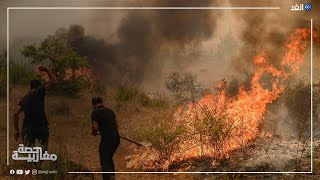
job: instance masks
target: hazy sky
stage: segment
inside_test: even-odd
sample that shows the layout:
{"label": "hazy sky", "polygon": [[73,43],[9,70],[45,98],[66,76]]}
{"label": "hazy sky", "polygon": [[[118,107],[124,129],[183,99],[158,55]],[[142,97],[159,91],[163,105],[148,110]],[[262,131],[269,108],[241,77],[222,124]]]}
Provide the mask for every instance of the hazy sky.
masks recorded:
{"label": "hazy sky", "polygon": [[[282,10],[277,10],[259,11],[255,10],[249,11],[241,10],[229,11],[231,10],[220,11],[214,31],[214,36],[203,42],[203,47],[216,48],[219,41],[231,30],[235,39],[242,43],[238,50],[243,52],[238,56],[249,61],[252,54],[246,52],[246,47],[240,47],[250,43],[258,37],[262,44],[270,47],[276,45],[277,41],[277,37],[272,35],[273,34],[282,36],[290,33],[301,24],[305,27],[309,25],[310,18],[313,18],[315,26],[320,24],[319,21],[320,14],[318,10],[320,5],[319,1],[312,0],[313,12],[294,12],[290,11],[290,7],[296,4],[310,2],[301,0],[287,0],[283,1],[273,0],[258,0],[254,1],[250,0],[232,0],[226,1],[220,0],[216,0],[214,6],[279,6]],[[10,10],[10,40],[15,39],[17,37],[42,38],[54,33],[57,29],[63,27],[67,28],[72,24],[79,24],[84,26],[86,34],[100,37],[108,40],[116,38],[116,32],[121,21],[128,13],[126,10]],[[78,7],[85,6],[83,7],[116,6],[152,6],[153,0],[62,0],[0,0],[0,20],[1,48],[5,47],[6,33],[6,7],[23,7],[42,6],[53,7],[51,6],[61,7],[65,6],[70,7],[74,6]],[[211,71],[203,71],[203,79],[212,82],[212,77],[219,79],[224,72],[224,68],[218,66],[209,57],[209,60],[203,60],[203,64],[195,69],[191,64],[191,68],[200,71],[209,66],[211,67]],[[205,0],[192,1],[195,2],[200,2]],[[149,81],[153,82],[154,78]],[[244,56],[248,53],[248,57]]]}
{"label": "hazy sky", "polygon": [[[23,37],[44,37],[55,32],[56,29],[60,27],[69,27],[70,24],[82,24],[90,34],[102,36],[116,28],[112,23],[118,22],[121,17],[121,11],[111,12],[108,15],[107,11],[104,17],[96,17],[96,11],[92,10],[10,10],[10,34],[14,36]],[[49,0],[0,0],[1,33],[1,40],[5,40],[6,36],[6,7],[16,7],[49,6],[99,6],[103,3],[107,3],[111,6],[117,6],[121,2],[126,3],[131,1],[117,1],[118,3],[114,1],[89,0],[57,0],[53,1]],[[107,28],[104,26],[109,25]]]}
{"label": "hazy sky", "polygon": [[[124,10],[48,10],[10,10],[10,34],[16,36],[39,37],[43,37],[54,32],[58,27],[67,27],[71,24],[83,24],[89,34],[105,37],[112,35],[112,32],[116,30],[117,24],[122,17]],[[13,7],[52,6],[68,6],[70,7],[75,6],[79,7],[84,6],[96,6],[94,7],[103,6],[148,6],[152,0],[73,0],[0,0],[0,18],[1,26],[0,30],[1,40],[5,40],[6,34],[6,7]],[[268,3],[268,0],[250,1],[246,0],[231,0],[227,1],[217,0],[213,2],[224,2],[222,3],[217,3],[220,7],[225,5],[230,6],[229,2],[231,2],[233,6],[280,6],[282,11],[287,11],[291,4],[305,2],[300,0],[295,1],[289,0],[280,2],[276,1],[271,1],[274,3]],[[102,15],[97,16],[97,12],[100,12],[103,11]],[[282,19],[287,17],[278,17]]]}

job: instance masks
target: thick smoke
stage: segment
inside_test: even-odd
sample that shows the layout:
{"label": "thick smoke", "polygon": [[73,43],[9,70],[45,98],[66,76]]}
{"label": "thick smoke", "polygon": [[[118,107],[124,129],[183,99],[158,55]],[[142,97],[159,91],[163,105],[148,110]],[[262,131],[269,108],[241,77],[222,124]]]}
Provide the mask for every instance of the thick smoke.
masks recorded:
{"label": "thick smoke", "polygon": [[231,4],[234,6],[242,6],[246,5],[251,6],[257,6],[272,7],[279,6],[282,10],[255,10],[238,12],[237,15],[241,20],[243,29],[242,28],[240,38],[243,45],[237,56],[233,58],[230,68],[234,71],[243,72],[251,69],[247,67],[252,67],[252,57],[262,53],[267,56],[269,61],[276,67],[280,66],[281,59],[285,52],[285,47],[286,37],[296,29],[301,28],[310,27],[310,19],[319,20],[319,16],[318,12],[320,7],[316,1],[312,1],[311,3],[313,7],[312,11],[295,11],[290,11],[290,7],[296,4],[307,4],[303,1],[286,1],[280,2],[275,0],[267,1],[260,1],[254,2],[247,0],[239,2],[230,0]]}
{"label": "thick smoke", "polygon": [[[116,77],[123,76],[128,76],[132,82],[141,82],[150,71],[155,75],[161,71],[161,68],[150,69],[150,64],[156,63],[160,67],[162,62],[156,62],[155,58],[157,54],[161,53],[161,49],[181,50],[188,46],[197,44],[209,38],[214,35],[216,23],[217,13],[207,10],[162,10],[158,11],[150,10],[132,10],[127,12],[126,16],[121,20],[116,33],[117,41],[113,42],[86,35],[84,28],[80,25],[73,25],[68,29],[60,29],[56,34],[65,34],[72,47],[80,54],[88,57],[93,68],[97,75],[102,77],[108,81],[115,81]],[[208,6],[212,5],[209,0],[201,1],[190,1],[182,0],[166,2],[168,1],[153,1],[153,6]]]}
{"label": "thick smoke", "polygon": [[[162,10],[164,11],[155,12],[153,19],[159,31],[159,35],[166,40],[171,42],[175,42],[179,44],[183,44],[188,43],[195,41],[205,40],[209,38],[213,35],[216,24],[216,19],[217,11],[215,15],[209,10]],[[210,1],[206,0],[198,1],[193,1],[179,0],[177,1],[160,1],[156,3],[156,6],[173,7],[184,7],[201,6],[205,7],[215,5]]]}
{"label": "thick smoke", "polygon": [[[312,11],[290,11],[290,7],[296,4],[305,4],[308,2],[302,1],[291,1],[281,2],[273,0],[266,2],[261,1],[257,2],[257,6],[280,6],[281,10],[245,11],[237,14],[242,22],[242,29],[240,35],[242,46],[240,49],[238,54],[231,60],[230,69],[233,73],[241,73],[245,71],[250,72],[253,68],[252,59],[255,55],[263,53],[274,66],[280,68],[280,63],[285,53],[285,47],[286,37],[296,29],[310,27],[310,19],[313,18],[314,28],[319,28],[318,20],[319,22],[319,13],[320,7],[318,1],[309,1],[313,7]],[[311,118],[301,118],[296,115],[296,110],[294,111],[284,102],[287,100],[297,99],[296,101],[289,104],[297,104],[298,106],[305,107],[300,105],[304,102],[308,105],[310,105],[310,89],[300,94],[307,96],[298,100],[299,96],[291,97],[287,96],[290,91],[287,90],[277,102],[270,107],[265,121],[266,125],[276,129],[271,130],[282,137],[292,138],[297,136],[299,131],[302,131],[298,127],[305,119],[309,120]],[[307,68],[307,72],[303,72],[303,68],[302,66],[302,71],[286,85],[292,85],[297,84],[297,79],[303,77],[310,78],[310,69]],[[234,6],[244,5],[245,4],[253,6],[252,1],[241,1],[241,3],[236,1],[231,1]],[[305,58],[305,62],[303,66],[307,67],[309,66],[309,55],[306,50]],[[319,46],[314,43],[314,53],[319,52]],[[314,63],[319,60],[317,56],[314,56]],[[309,79],[304,79],[304,83],[308,83]],[[309,132],[310,128],[306,128],[305,132]],[[300,114],[306,114],[308,110],[307,111]],[[271,81],[265,81],[266,84]],[[294,89],[297,87],[291,87]]]}

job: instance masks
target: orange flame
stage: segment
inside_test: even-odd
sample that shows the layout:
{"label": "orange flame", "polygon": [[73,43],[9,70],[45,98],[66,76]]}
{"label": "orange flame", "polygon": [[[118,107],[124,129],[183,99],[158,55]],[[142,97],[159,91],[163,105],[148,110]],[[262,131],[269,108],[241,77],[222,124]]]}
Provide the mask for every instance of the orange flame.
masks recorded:
{"label": "orange flame", "polygon": [[74,75],[77,79],[78,78],[81,78],[87,80],[91,80],[95,79],[92,74],[91,69],[87,68],[81,68],[77,69],[74,73],[73,75],[73,73],[71,69],[67,69],[66,72],[64,79],[65,80],[72,79]]}
{"label": "orange flame", "polygon": [[[230,97],[226,96],[225,89],[226,83],[223,79],[219,84],[217,94],[210,93],[205,95],[196,102],[191,102],[185,107],[179,107],[173,117],[176,124],[186,124],[188,129],[186,135],[191,139],[180,144],[179,148],[183,154],[174,153],[170,159],[172,161],[178,161],[189,158],[203,156],[208,156],[217,159],[229,157],[229,153],[233,150],[243,147],[250,141],[258,137],[259,133],[266,137],[270,137],[269,133],[259,132],[259,125],[267,110],[267,105],[276,100],[285,89],[284,82],[290,78],[293,74],[298,73],[303,62],[304,54],[307,44],[307,40],[310,39],[310,28],[298,29],[290,34],[285,45],[287,51],[281,62],[281,68],[278,69],[271,65],[263,53],[252,58],[255,66],[255,70],[252,76],[249,90],[241,86],[238,93],[235,97]],[[212,121],[219,118],[223,120],[222,134],[228,135],[222,141],[211,144],[204,144],[200,141],[198,136],[194,134],[195,128],[192,124],[197,121],[201,121],[208,117],[210,115]],[[144,164],[159,166],[159,164],[154,164],[155,149],[151,148],[149,152],[143,152],[153,154],[151,159],[145,156],[141,160],[141,151],[137,151],[135,155],[131,157],[128,166],[135,168],[143,168],[147,169],[151,167]],[[272,76],[271,84],[271,88],[265,88],[261,79],[264,74],[268,74]],[[163,163],[161,168],[166,170],[168,167],[168,163]],[[318,35],[315,31],[313,39],[320,40]]]}

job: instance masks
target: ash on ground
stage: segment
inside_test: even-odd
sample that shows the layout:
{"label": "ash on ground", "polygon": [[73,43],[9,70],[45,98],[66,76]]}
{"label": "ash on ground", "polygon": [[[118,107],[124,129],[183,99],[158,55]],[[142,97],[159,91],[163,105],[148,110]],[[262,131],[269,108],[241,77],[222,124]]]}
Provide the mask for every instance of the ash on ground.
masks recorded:
{"label": "ash on ground", "polygon": [[[194,158],[177,163],[170,166],[169,171],[184,171],[215,172],[217,171],[222,172],[311,172],[311,148],[310,143],[304,144],[296,140],[289,140],[276,137],[264,138],[257,138],[254,142],[250,142],[247,146],[239,150],[233,151],[229,159],[223,160],[217,165],[213,165],[212,160],[206,157],[200,158]],[[316,158],[320,155],[316,153],[320,146],[320,140],[315,140],[313,146],[313,157]],[[318,171],[313,173],[319,173]]]}

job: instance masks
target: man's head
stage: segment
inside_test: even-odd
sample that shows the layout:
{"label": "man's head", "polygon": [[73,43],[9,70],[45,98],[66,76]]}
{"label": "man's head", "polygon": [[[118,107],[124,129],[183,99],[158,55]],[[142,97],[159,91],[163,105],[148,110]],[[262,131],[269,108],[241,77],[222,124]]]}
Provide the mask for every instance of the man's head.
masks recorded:
{"label": "man's head", "polygon": [[41,85],[40,81],[38,80],[31,80],[30,83],[30,88],[31,90],[39,88]]}
{"label": "man's head", "polygon": [[104,105],[103,104],[101,97],[95,97],[93,98],[92,99],[92,105],[95,110],[98,106]]}

